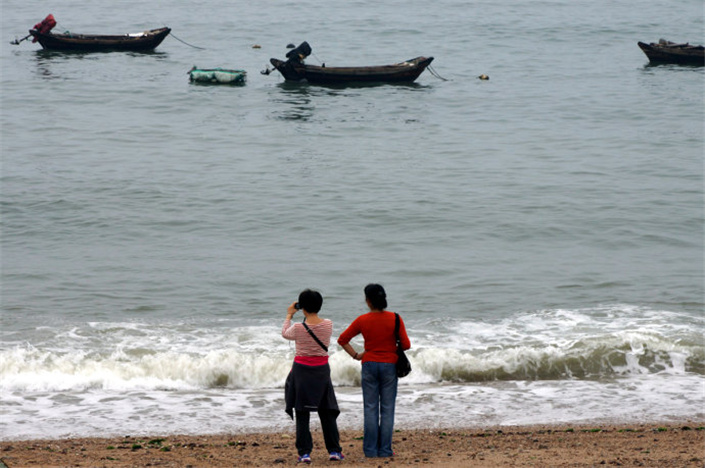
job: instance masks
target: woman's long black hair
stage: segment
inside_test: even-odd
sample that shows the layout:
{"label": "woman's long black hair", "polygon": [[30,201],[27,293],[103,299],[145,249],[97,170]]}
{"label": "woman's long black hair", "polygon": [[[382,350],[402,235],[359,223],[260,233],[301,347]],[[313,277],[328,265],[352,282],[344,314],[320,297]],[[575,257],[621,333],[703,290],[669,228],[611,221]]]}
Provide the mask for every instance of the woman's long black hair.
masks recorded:
{"label": "woman's long black hair", "polygon": [[377,284],[368,284],[364,290],[366,299],[369,300],[370,304],[374,310],[385,310],[387,306],[386,293],[384,289],[381,285]]}

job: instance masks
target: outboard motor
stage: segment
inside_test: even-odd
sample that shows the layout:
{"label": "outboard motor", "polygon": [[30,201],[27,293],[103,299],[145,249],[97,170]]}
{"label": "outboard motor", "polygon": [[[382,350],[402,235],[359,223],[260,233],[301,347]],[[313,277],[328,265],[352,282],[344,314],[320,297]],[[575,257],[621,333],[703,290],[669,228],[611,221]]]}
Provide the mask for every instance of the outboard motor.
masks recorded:
{"label": "outboard motor", "polygon": [[311,54],[312,50],[309,44],[305,40],[297,47],[289,51],[286,55],[287,60],[301,63],[307,57]]}

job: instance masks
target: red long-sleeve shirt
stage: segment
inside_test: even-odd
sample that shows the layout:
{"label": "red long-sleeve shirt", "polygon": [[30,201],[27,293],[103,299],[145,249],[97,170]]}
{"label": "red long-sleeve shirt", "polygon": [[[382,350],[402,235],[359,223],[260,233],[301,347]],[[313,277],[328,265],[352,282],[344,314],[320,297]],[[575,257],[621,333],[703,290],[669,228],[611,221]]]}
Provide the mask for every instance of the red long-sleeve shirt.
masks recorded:
{"label": "red long-sleeve shirt", "polygon": [[[395,313],[388,311],[382,312],[370,312],[357,317],[353,322],[338,338],[338,344],[342,346],[349,343],[358,334],[363,333],[365,353],[362,360],[364,362],[372,361],[373,362],[397,363],[395,329]],[[400,326],[399,333],[401,345],[404,350],[410,349],[411,345],[403,321],[400,316]]]}

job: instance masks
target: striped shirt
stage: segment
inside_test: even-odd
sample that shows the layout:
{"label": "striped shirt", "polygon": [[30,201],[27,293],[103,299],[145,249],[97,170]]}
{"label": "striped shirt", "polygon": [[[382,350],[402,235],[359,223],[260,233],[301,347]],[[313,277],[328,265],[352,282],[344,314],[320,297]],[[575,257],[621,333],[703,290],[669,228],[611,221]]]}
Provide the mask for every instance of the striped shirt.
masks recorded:
{"label": "striped shirt", "polygon": [[[291,320],[285,320],[282,329],[282,336],[289,340],[295,341],[296,347],[296,357],[323,356],[327,357],[328,353],[315,341],[304,327],[302,323],[296,323],[292,324]],[[311,330],[322,343],[329,347],[333,329],[333,323],[330,319],[325,319],[317,325],[308,325]]]}

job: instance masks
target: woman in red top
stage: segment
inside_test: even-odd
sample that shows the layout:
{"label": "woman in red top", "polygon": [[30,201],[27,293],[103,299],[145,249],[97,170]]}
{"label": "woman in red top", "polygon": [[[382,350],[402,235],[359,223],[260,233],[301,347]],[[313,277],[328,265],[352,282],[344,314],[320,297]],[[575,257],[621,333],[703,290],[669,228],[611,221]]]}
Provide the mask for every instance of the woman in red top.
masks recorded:
{"label": "woman in red top", "polygon": [[[380,284],[370,284],[365,287],[366,302],[371,312],[359,316],[339,337],[338,342],[354,360],[362,360],[361,383],[364,407],[364,429],[363,450],[366,457],[390,457],[394,455],[392,448],[392,439],[397,388],[396,361],[395,313],[384,310],[387,308],[386,293]],[[399,336],[402,348],[407,351],[411,346],[404,323],[400,318]],[[351,339],[361,333],[364,339],[364,351],[358,354],[350,344]]]}

